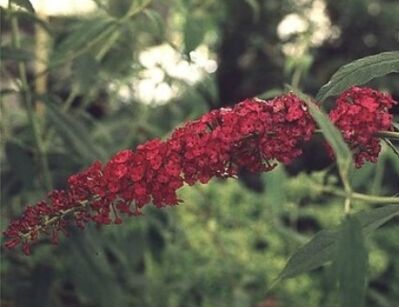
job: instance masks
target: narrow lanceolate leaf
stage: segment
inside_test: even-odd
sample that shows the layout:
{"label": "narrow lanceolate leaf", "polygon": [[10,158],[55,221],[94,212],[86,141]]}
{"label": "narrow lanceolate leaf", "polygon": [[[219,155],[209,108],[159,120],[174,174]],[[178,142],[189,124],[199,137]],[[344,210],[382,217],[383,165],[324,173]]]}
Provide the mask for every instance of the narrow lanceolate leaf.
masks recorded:
{"label": "narrow lanceolate leaf", "polygon": [[335,154],[337,163],[340,173],[342,179],[344,183],[348,176],[352,167],[352,155],[351,151],[345,142],[340,132],[329,119],[327,115],[307,96],[295,90],[295,94],[303,100],[305,101],[313,118],[317,123],[323,134],[326,139],[331,146]]}
{"label": "narrow lanceolate leaf", "polygon": [[331,260],[331,256],[333,253],[335,244],[337,237],[336,231],[328,230],[322,230],[315,235],[310,241],[296,251],[292,257],[288,261],[288,262],[278,278],[281,279],[290,278],[300,274],[317,268],[321,266],[327,262]]}
{"label": "narrow lanceolate leaf", "polygon": [[399,205],[389,205],[385,206],[371,210],[364,210],[360,212],[355,215],[357,217],[361,224],[364,234],[367,235],[377,229],[391,219],[399,215]]}
{"label": "narrow lanceolate leaf", "polygon": [[336,269],[339,291],[339,299],[341,307],[360,307],[364,306],[364,302],[366,287],[368,257],[367,250],[365,246],[364,237],[360,221],[355,217],[351,216],[347,216],[343,222],[340,228],[336,245],[336,251],[334,264]]}
{"label": "narrow lanceolate leaf", "polygon": [[49,63],[50,67],[56,66],[68,60],[72,60],[85,53],[94,50],[100,46],[101,47],[108,38],[114,31],[116,27],[112,20],[106,18],[96,19],[84,19],[69,29],[69,34],[56,46]]}
{"label": "narrow lanceolate leaf", "polygon": [[72,69],[72,77],[76,82],[79,93],[88,93],[89,89],[93,87],[99,79],[98,75],[99,69],[99,65],[95,58],[91,55],[86,53],[78,57],[73,61],[71,71]]}
{"label": "narrow lanceolate leaf", "polygon": [[399,51],[392,51],[388,52],[385,52],[375,55],[365,57],[354,61],[340,68],[332,77],[329,82],[320,89],[316,97],[317,101],[322,101],[331,96],[339,94],[346,89],[354,85],[361,85],[375,78],[380,77],[393,72],[399,72]]}
{"label": "narrow lanceolate leaf", "polygon": [[[294,277],[298,275],[317,268],[333,260],[335,253],[336,245],[339,235],[339,230],[335,229],[336,230],[323,230],[319,232],[307,243],[301,247],[291,256],[282,272],[279,274],[278,280]],[[399,216],[399,205],[388,205],[386,206],[370,210],[365,210],[355,214],[354,217],[359,221],[364,235],[367,235],[378,228],[385,223],[396,216]]]}
{"label": "narrow lanceolate leaf", "polygon": [[64,142],[65,146],[85,161],[88,162],[104,158],[103,152],[96,146],[90,137],[89,133],[84,125],[75,118],[64,112],[52,103],[48,101],[47,105],[47,112],[50,122]]}
{"label": "narrow lanceolate leaf", "polygon": [[29,0],[11,0],[11,2],[17,4],[17,5],[22,7],[29,11],[29,12],[33,13],[35,12],[34,8]]}

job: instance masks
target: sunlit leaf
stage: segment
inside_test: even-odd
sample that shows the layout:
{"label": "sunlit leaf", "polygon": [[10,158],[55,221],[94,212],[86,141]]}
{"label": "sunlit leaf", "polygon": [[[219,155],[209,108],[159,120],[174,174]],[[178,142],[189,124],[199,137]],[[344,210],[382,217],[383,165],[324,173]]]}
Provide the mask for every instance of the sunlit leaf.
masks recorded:
{"label": "sunlit leaf", "polygon": [[375,55],[365,57],[354,61],[340,68],[332,77],[329,82],[320,89],[316,97],[317,101],[322,101],[331,96],[339,94],[346,89],[354,85],[361,85],[375,78],[380,77],[393,72],[399,72],[399,51],[392,51],[388,52],[385,52]]}

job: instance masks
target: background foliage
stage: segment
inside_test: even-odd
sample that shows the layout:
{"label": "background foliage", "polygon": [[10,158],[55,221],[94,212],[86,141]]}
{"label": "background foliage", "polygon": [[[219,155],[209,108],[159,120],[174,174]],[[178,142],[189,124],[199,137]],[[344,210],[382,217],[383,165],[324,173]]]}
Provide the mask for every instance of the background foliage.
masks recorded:
{"label": "background foliage", "polygon": [[[96,9],[86,15],[44,16],[26,1],[18,0],[13,7],[2,8],[1,77],[2,116],[1,125],[1,178],[2,230],[11,217],[19,214],[26,205],[42,198],[50,187],[62,188],[68,176],[97,159],[104,161],[121,148],[133,148],[147,139],[166,136],[174,127],[211,109],[235,103],[246,97],[257,95],[267,97],[279,94],[287,83],[297,86],[313,96],[340,66],[357,58],[398,48],[399,5],[396,1],[354,0],[349,1],[249,0],[198,1],[192,0],[156,1],[96,0]],[[329,273],[332,269],[330,265],[282,282],[266,293],[293,252],[321,229],[336,227],[343,216],[342,199],[319,193],[318,184],[336,185],[339,179],[337,171],[325,154],[321,139],[316,139],[306,146],[304,156],[293,164],[260,176],[243,173],[237,181],[214,181],[207,185],[184,188],[181,192],[184,205],[163,210],[147,208],[143,217],[126,221],[123,226],[92,227],[81,233],[71,228],[69,238],[56,247],[43,244],[29,257],[1,250],[1,303],[5,306],[329,306],[337,306],[336,288]],[[397,217],[367,238],[370,267],[366,305],[388,307],[399,301],[398,226]],[[390,195],[396,191],[399,171],[398,159],[385,146],[378,162],[355,171],[352,182],[356,191]],[[371,81],[369,85],[390,91],[398,101],[399,85],[397,74]],[[301,31],[285,34],[279,30],[286,17],[295,15],[306,25]],[[317,32],[322,26],[315,16],[325,9],[324,34]],[[155,74],[159,85],[143,89],[142,85]],[[157,60],[170,53],[177,63],[171,65]],[[201,66],[197,54],[206,54],[211,64]],[[147,52],[157,46],[163,49],[149,57]]]}

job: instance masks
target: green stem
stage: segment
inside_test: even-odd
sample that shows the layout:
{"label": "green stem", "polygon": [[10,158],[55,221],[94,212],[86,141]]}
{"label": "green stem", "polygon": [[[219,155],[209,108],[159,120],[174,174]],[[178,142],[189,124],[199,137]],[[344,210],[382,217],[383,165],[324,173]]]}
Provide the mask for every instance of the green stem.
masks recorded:
{"label": "green stem", "polygon": [[395,196],[390,197],[364,194],[353,192],[348,195],[345,191],[339,190],[335,189],[337,188],[322,186],[316,186],[316,189],[320,190],[327,193],[351,199],[368,203],[385,204],[399,204],[399,197],[393,197]]}
{"label": "green stem", "polygon": [[75,99],[79,93],[77,89],[74,87],[70,92],[66,100],[64,101],[63,106],[62,108],[64,112],[68,112],[71,107]]}
{"label": "green stem", "polygon": [[[46,229],[46,227],[55,223],[71,213],[75,212],[75,211],[84,209],[90,202],[89,200],[84,200],[77,203],[81,205],[82,206],[78,206],[67,209],[60,212],[60,214],[59,214],[47,219],[42,223],[29,231],[30,232],[24,233],[19,233],[20,237],[26,240],[31,236],[32,232],[38,232]],[[95,197],[92,199],[94,200],[97,198]]]}
{"label": "green stem", "polygon": [[386,197],[382,196],[370,195],[358,193],[353,193],[352,195],[352,199],[362,201],[371,203],[388,204],[399,204],[399,197]]}
{"label": "green stem", "polygon": [[112,46],[115,45],[116,41],[119,39],[121,31],[113,31],[109,36],[109,38],[108,39],[100,49],[95,58],[98,62],[102,62],[101,61],[107,53]]}
{"label": "green stem", "polygon": [[300,67],[297,67],[294,72],[292,76],[292,80],[291,83],[292,87],[297,88],[299,87],[299,84],[301,79],[302,71]]}
{"label": "green stem", "polygon": [[76,50],[72,50],[74,51],[60,59],[58,59],[49,64],[49,67],[45,70],[47,71],[60,65],[68,61],[71,61],[90,50],[91,49],[98,44],[105,38],[109,36],[117,29],[115,23],[111,23],[105,30],[92,40],[88,42],[87,43],[83,48]]}
{"label": "green stem", "polygon": [[384,138],[395,139],[395,140],[399,140],[399,132],[387,131],[380,131],[376,133],[376,136]]}
{"label": "green stem", "polygon": [[125,16],[122,17],[121,21],[123,22],[139,14],[151,4],[152,0],[145,0],[140,6],[136,7],[135,6],[133,2],[132,4]]}
{"label": "green stem", "polygon": [[[377,136],[383,138],[387,138],[397,140],[399,140],[399,132],[387,131],[379,131],[374,134]],[[320,134],[322,134],[322,130],[321,129],[317,129],[316,128],[315,133]]]}
{"label": "green stem", "polygon": [[[46,154],[40,134],[39,122],[35,114],[33,103],[32,94],[28,84],[26,68],[25,63],[21,61],[18,64],[18,71],[21,82],[20,90],[22,99],[26,108],[29,121],[33,134],[38,157],[39,163],[43,176],[43,181],[45,189],[48,191],[52,189],[52,182],[51,178]],[[12,38],[12,42],[14,47],[18,49],[21,48],[18,21],[15,15],[11,15]]]}
{"label": "green stem", "polygon": [[[344,207],[344,211],[346,215],[349,214],[352,208],[351,202],[352,198],[353,197],[348,196],[346,197],[345,198]],[[351,195],[350,193],[349,195]]]}
{"label": "green stem", "polygon": [[399,149],[387,138],[383,138],[383,140],[391,149],[399,158]]}

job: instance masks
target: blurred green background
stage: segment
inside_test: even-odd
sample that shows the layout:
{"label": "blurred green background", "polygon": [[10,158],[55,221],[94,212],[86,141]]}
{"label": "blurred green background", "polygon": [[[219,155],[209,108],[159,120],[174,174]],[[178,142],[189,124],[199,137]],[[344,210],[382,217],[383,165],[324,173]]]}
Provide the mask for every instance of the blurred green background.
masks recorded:
{"label": "blurred green background", "polygon": [[[24,207],[43,198],[51,188],[64,188],[67,177],[98,159],[104,162],[119,149],[132,148],[153,137],[167,137],[175,127],[212,109],[236,103],[246,97],[258,96],[268,98],[283,92],[285,84],[293,84],[313,96],[340,66],[360,57],[399,48],[399,2],[394,0],[219,0],[160,0],[32,1],[35,13],[29,11],[29,1],[17,0],[11,6],[5,1],[1,1],[1,230],[5,229],[9,220],[21,213]],[[1,251],[1,306],[180,306],[226,306],[291,307],[336,306],[336,294],[329,266],[278,284],[266,294],[291,254],[320,229],[336,227],[343,215],[343,199],[321,194],[314,188],[319,184],[336,185],[338,181],[335,167],[327,157],[321,139],[316,138],[305,146],[304,155],[293,164],[262,175],[242,173],[239,180],[213,181],[205,186],[184,187],[181,191],[182,206],[160,210],[147,205],[144,217],[125,219],[123,224],[104,227],[89,226],[84,232],[73,229],[58,247],[39,242],[30,258],[18,252]],[[370,271],[366,306],[394,307],[399,305],[398,217],[385,225],[368,239]],[[353,186],[359,192],[388,195],[398,192],[399,167],[397,157],[384,146],[379,161],[355,171]],[[399,80],[396,74],[370,82],[370,86],[389,92],[399,100]],[[29,95],[22,95],[25,77]],[[29,119],[33,117],[37,126],[36,134]],[[21,63],[25,64],[26,74],[21,73]]]}

